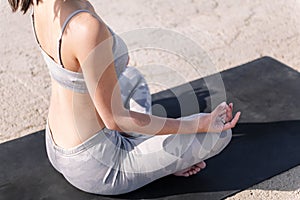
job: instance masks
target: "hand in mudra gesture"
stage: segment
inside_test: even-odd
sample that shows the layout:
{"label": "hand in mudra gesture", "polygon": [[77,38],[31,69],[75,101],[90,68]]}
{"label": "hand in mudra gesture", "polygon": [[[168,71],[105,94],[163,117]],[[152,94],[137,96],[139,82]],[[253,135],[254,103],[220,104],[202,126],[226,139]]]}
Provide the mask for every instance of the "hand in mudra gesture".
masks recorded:
{"label": "hand in mudra gesture", "polygon": [[207,117],[207,121],[206,126],[207,132],[219,132],[227,130],[233,128],[237,123],[240,117],[241,113],[242,112],[237,112],[234,118],[232,113],[233,111],[233,103],[230,103],[228,106],[226,102],[222,102],[224,103],[219,104],[210,114],[205,117]]}

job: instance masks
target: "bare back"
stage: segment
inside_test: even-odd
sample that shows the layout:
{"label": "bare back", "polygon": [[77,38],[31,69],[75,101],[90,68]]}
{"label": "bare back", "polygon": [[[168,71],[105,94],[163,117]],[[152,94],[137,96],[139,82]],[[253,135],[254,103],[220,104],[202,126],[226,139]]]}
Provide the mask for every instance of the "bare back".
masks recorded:
{"label": "bare back", "polygon": [[[61,86],[55,81],[52,78],[52,87],[50,104],[48,116],[48,121],[52,134],[53,138],[57,145],[66,148],[70,148],[78,145],[92,136],[104,127],[104,124],[97,112],[97,111],[88,93],[86,94],[75,93]],[[42,48],[54,61],[58,63],[59,59],[57,51],[57,40],[61,32],[61,26],[68,16],[73,12],[80,9],[87,9],[94,13],[93,7],[86,1],[66,1],[65,5],[54,5],[48,4],[47,1],[34,5],[34,15],[36,35]],[[68,25],[63,35],[63,42],[61,46],[61,59],[66,70],[77,72],[81,71],[80,65],[76,58],[72,53],[72,51],[74,38],[72,38],[72,31],[76,31],[76,22],[80,17],[84,17],[89,13],[81,13],[80,15],[74,16]],[[54,10],[60,6],[61,10]],[[53,7],[53,9],[49,9],[49,7]]]}

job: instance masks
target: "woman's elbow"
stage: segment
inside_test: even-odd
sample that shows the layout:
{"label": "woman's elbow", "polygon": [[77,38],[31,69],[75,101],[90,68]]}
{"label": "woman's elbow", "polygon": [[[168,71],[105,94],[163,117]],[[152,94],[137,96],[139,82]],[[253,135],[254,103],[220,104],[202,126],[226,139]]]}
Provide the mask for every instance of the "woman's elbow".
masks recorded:
{"label": "woman's elbow", "polygon": [[116,117],[111,117],[107,119],[103,120],[106,127],[107,128],[111,130],[113,130],[122,131],[122,127],[124,129],[122,121],[123,120],[119,118],[121,117],[118,117],[114,116]]}
{"label": "woman's elbow", "polygon": [[127,120],[129,115],[127,110],[121,108],[116,110],[118,111],[116,112],[109,112],[100,114],[101,117],[103,122],[106,127],[107,128],[111,130],[124,131],[127,129],[129,121]]}

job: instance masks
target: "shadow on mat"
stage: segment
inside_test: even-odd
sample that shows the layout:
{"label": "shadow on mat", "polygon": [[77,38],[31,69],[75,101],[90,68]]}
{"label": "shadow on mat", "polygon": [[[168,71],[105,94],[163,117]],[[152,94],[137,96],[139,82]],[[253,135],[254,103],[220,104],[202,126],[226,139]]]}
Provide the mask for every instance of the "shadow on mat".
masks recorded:
{"label": "shadow on mat", "polygon": [[170,89],[163,92],[168,96],[164,97],[161,95],[159,97],[163,99],[155,99],[155,95],[153,98],[154,98],[152,108],[152,113],[157,116],[164,117],[177,118],[183,116],[188,116],[186,115],[202,112],[204,112],[208,106],[207,103],[206,99],[210,96],[209,91],[206,90],[206,89],[200,92],[199,90],[202,90],[202,88],[197,88],[198,92],[194,91],[185,91],[182,93],[175,96]]}

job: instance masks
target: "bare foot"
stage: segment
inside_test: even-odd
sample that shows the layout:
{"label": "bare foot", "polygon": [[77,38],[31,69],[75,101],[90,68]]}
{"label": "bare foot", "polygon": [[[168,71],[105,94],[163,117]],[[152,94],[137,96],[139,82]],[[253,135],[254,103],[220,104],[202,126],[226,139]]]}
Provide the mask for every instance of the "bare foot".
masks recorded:
{"label": "bare foot", "polygon": [[198,173],[200,170],[205,168],[206,166],[206,164],[203,160],[202,162],[196,164],[190,167],[183,170],[179,171],[173,174],[176,176],[182,176],[187,177]]}

